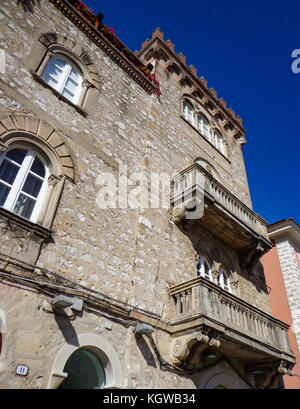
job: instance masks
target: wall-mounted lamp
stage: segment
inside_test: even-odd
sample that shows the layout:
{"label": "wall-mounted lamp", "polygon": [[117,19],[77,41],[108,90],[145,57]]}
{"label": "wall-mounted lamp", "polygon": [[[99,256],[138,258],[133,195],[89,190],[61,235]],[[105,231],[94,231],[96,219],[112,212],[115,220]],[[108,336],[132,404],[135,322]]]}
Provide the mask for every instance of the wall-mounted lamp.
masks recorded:
{"label": "wall-mounted lamp", "polygon": [[148,335],[153,333],[154,332],[154,328],[150,325],[143,323],[137,323],[137,324],[134,330],[134,334],[144,335]]}
{"label": "wall-mounted lamp", "polygon": [[51,300],[51,303],[52,307],[60,308],[65,309],[63,308],[71,307],[71,309],[79,312],[82,311],[83,305],[83,301],[80,299],[75,297],[73,298],[63,295],[59,295],[57,296]]}

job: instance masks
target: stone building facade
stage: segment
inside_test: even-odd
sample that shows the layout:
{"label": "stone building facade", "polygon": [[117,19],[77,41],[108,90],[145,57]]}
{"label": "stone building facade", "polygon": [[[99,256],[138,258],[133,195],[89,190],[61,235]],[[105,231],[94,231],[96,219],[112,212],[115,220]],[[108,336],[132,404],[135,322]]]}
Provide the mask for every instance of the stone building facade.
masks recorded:
{"label": "stone building facade", "polygon": [[[42,0],[32,15],[27,13],[15,1],[3,0],[0,7],[0,48],[5,59],[0,76],[0,230],[0,307],[1,313],[0,388],[51,388],[77,386],[116,388],[275,388],[280,384],[281,374],[290,373],[295,360],[288,342],[288,325],[272,317],[264,274],[259,258],[272,247],[267,234],[267,223],[253,212],[241,146],[246,143],[242,121],[226,104],[186,60],[158,28],[143,44],[140,52],[134,54],[116,40],[100,21],[81,13],[74,0]],[[94,367],[96,375],[83,386],[83,378],[73,382],[75,362],[82,368]],[[167,205],[157,188],[160,179],[166,197],[170,196]]]}

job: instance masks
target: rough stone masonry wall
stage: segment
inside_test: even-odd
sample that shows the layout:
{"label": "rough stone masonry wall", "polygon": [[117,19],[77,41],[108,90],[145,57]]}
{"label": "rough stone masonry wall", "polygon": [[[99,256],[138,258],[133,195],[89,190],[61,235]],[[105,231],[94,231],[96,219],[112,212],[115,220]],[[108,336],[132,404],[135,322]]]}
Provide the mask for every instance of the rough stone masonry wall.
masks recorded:
{"label": "rough stone masonry wall", "polygon": [[[68,142],[76,160],[77,179],[75,184],[66,182],[53,227],[54,243],[45,245],[40,257],[39,264],[109,295],[159,313],[163,310],[163,303],[159,300],[154,306],[151,299],[143,290],[146,285],[150,292],[155,290],[167,297],[166,289],[171,282],[182,282],[195,276],[194,252],[190,243],[170,220],[167,209],[99,209],[96,199],[100,187],[95,183],[100,172],[110,172],[118,179],[118,164],[127,165],[129,176],[135,171],[166,173],[170,175],[190,164],[196,156],[205,156],[214,161],[214,165],[226,181],[241,177],[239,173],[230,178],[231,169],[228,162],[213,148],[206,146],[206,141],[190,128],[180,117],[180,90],[159,71],[158,78],[162,77],[162,87],[164,94],[160,103],[155,96],[150,97],[100,50],[50,4],[45,0],[32,16],[25,15],[15,2],[5,2],[1,14],[1,48],[6,50],[7,69],[2,78],[7,85],[0,101],[1,117],[14,112],[30,113],[40,117],[62,132]],[[94,58],[94,64],[100,73],[102,86],[94,105],[87,107],[88,117],[84,118],[72,107],[58,99],[50,90],[46,89],[34,80],[30,72],[37,68],[44,51],[37,38],[44,32],[56,32],[82,44]],[[241,148],[235,142],[229,141],[231,148],[236,151]],[[15,75],[16,69],[21,75]]]}
{"label": "rough stone masonry wall", "polygon": [[[96,182],[98,175],[108,171],[118,178],[118,168],[120,164],[127,165],[129,175],[137,171],[173,174],[189,165],[196,156],[202,156],[214,161],[214,165],[236,195],[247,202],[247,186],[238,164],[241,157],[237,143],[231,141],[233,167],[212,148],[208,148],[180,117],[180,90],[159,71],[158,76],[162,83],[163,96],[160,101],[146,93],[56,9],[46,0],[41,1],[41,7],[36,7],[33,15],[25,15],[15,1],[5,0],[0,5],[0,48],[6,52],[6,72],[0,76],[0,119],[15,112],[35,115],[49,123],[64,135],[73,153],[76,170],[76,183],[66,181],[53,226],[53,243],[44,244],[38,261],[39,265],[114,298],[167,317],[171,308],[167,290],[169,286],[196,277],[196,265],[193,246],[189,240],[170,219],[167,209],[100,209],[96,202],[99,186]],[[92,57],[101,77],[101,91],[93,96],[94,103],[87,107],[88,115],[86,119],[70,105],[60,100],[51,92],[33,79],[31,71],[37,68],[45,51],[38,39],[44,32],[55,32],[82,44]],[[45,377],[43,355],[48,362],[54,359],[55,351],[65,341],[53,317],[47,319],[39,307],[42,298],[39,294],[1,285],[0,307],[3,305],[13,326],[7,328],[15,340],[23,339],[22,344],[11,344],[7,351],[11,369],[16,362],[12,351],[18,350],[17,356],[21,358],[28,349],[32,361],[36,355],[36,375]],[[117,327],[110,335],[110,340],[120,356],[124,367],[128,373],[140,373],[147,372],[154,388],[169,386],[167,375],[157,375],[154,382],[154,369],[150,369],[132,338],[132,332]],[[247,278],[241,278],[242,282],[240,293],[241,298],[253,303],[250,287],[255,290],[255,304],[265,310],[269,309],[267,298],[254,289],[253,284],[247,285]],[[85,313],[83,320],[74,321],[75,332],[97,330],[97,318]],[[174,375],[174,387],[189,387],[180,377]],[[168,344],[167,335],[161,331],[158,335],[162,344]],[[147,379],[136,380],[139,386],[147,386]],[[127,351],[120,344],[120,339],[126,339]],[[129,351],[137,358],[129,360]],[[202,232],[203,242],[207,233]],[[33,338],[35,347],[30,348]]]}
{"label": "rough stone masonry wall", "polygon": [[296,336],[298,347],[300,350],[300,290],[299,292],[300,284],[300,271],[299,264],[297,258],[297,254],[293,245],[291,241],[287,238],[276,241],[276,245],[284,281],[288,299],[292,317],[293,321],[293,330]]}

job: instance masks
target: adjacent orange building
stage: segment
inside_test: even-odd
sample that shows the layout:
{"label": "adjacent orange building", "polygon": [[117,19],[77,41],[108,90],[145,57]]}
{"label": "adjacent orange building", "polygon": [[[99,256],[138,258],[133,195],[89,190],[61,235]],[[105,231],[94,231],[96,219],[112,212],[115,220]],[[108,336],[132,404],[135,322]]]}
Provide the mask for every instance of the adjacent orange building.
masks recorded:
{"label": "adjacent orange building", "polygon": [[268,227],[269,238],[273,243],[273,247],[262,259],[266,279],[266,283],[269,288],[269,293],[273,316],[285,322],[290,325],[289,336],[291,347],[296,358],[296,364],[293,369],[295,376],[283,376],[285,389],[300,389],[300,289],[300,226],[291,218],[289,219],[276,222]]}

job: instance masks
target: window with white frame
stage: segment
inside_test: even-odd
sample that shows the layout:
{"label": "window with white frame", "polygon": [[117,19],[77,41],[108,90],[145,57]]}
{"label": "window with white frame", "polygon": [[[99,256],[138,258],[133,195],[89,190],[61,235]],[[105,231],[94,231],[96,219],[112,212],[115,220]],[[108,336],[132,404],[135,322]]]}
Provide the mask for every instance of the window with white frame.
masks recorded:
{"label": "window with white frame", "polygon": [[203,115],[199,114],[197,118],[198,122],[198,129],[203,136],[211,142],[211,138],[209,122],[208,121]]}
{"label": "window with white frame", "polygon": [[223,289],[229,292],[231,292],[231,288],[228,274],[226,273],[224,269],[221,268],[219,271],[218,280],[218,285]]}
{"label": "window with white frame", "polygon": [[17,147],[9,150],[0,157],[0,207],[1,207],[29,220],[36,222],[41,206],[42,200],[47,189],[47,182],[48,170],[44,162],[38,154],[30,149]]}
{"label": "window with white frame", "polygon": [[189,102],[185,101],[184,100],[183,107],[183,115],[185,119],[193,125],[194,125],[194,107]]}
{"label": "window with white frame", "polygon": [[64,56],[59,54],[55,54],[49,61],[42,75],[42,77],[46,83],[57,91],[70,101],[75,104],[78,102],[80,96],[82,91],[82,87],[83,77],[82,73],[77,66]]}
{"label": "window with white frame", "polygon": [[202,136],[206,138],[211,144],[213,144],[216,149],[224,155],[226,156],[226,150],[224,140],[220,132],[216,130],[212,130],[211,125],[208,119],[201,113],[196,113],[193,105],[187,100],[183,100],[183,117],[193,126],[200,132]]}
{"label": "window with white frame", "polygon": [[201,255],[199,263],[197,267],[197,275],[208,279],[211,281],[213,280],[212,278],[211,267],[209,263],[205,257]]}
{"label": "window with white frame", "polygon": [[225,152],[223,139],[221,135],[218,131],[214,130],[214,142],[215,146],[220,152],[224,154]]}

